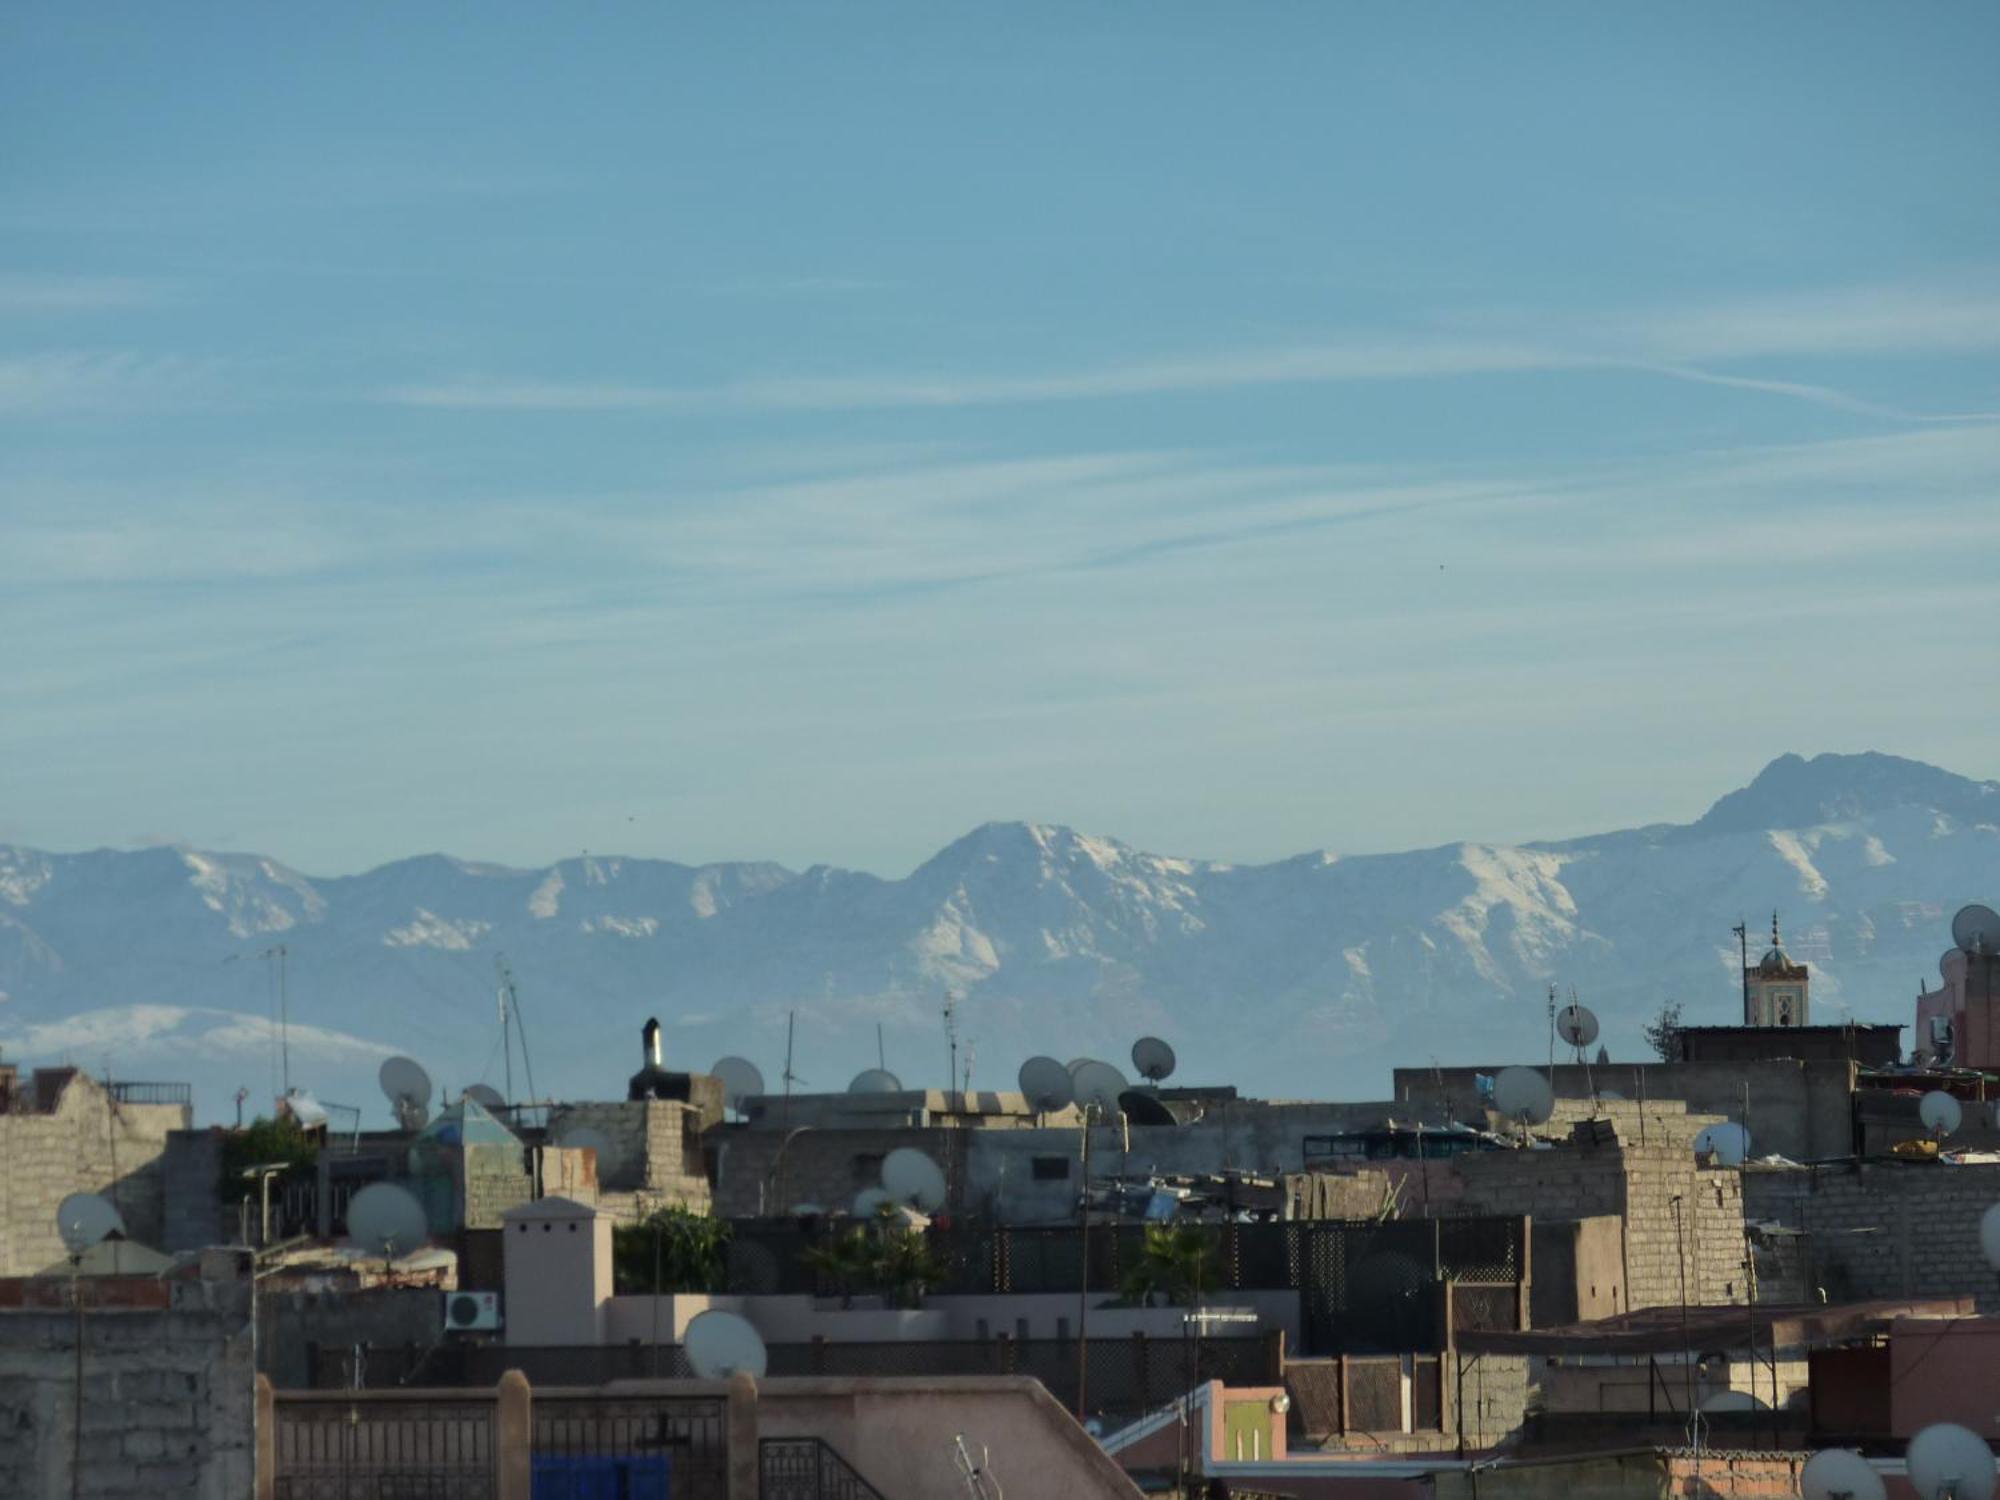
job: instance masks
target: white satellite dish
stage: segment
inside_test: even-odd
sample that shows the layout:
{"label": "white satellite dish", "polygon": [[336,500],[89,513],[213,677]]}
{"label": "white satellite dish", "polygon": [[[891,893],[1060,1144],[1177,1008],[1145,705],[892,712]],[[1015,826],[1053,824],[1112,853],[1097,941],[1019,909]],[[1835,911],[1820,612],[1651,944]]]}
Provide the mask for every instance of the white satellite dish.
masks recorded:
{"label": "white satellite dish", "polygon": [[1739,1167],[1748,1159],[1752,1144],[1749,1132],[1739,1123],[1726,1121],[1703,1128],[1694,1139],[1693,1148],[1696,1156],[1712,1155],[1718,1164],[1725,1167]]}
{"label": "white satellite dish", "polygon": [[1845,1449],[1828,1449],[1815,1453],[1801,1469],[1800,1488],[1804,1500],[1886,1500],[1886,1486],[1881,1476],[1860,1453]]}
{"label": "white satellite dish", "polygon": [[1563,1041],[1574,1048],[1585,1047],[1596,1041],[1600,1030],[1598,1019],[1589,1008],[1573,1003],[1558,1011],[1556,1019],[1557,1032]]}
{"label": "white satellite dish", "polygon": [[506,1102],[498,1090],[484,1083],[478,1083],[467,1087],[464,1091],[464,1097],[473,1100],[489,1112],[502,1111],[507,1108]]}
{"label": "white satellite dish", "polygon": [[1050,1113],[1068,1106],[1076,1100],[1070,1070],[1056,1058],[1037,1055],[1022,1064],[1017,1078],[1020,1090],[1031,1106],[1039,1113]]}
{"label": "white satellite dish", "polygon": [[1725,1389],[1712,1394],[1699,1402],[1699,1409],[1704,1412],[1717,1413],[1759,1411],[1768,1410],[1767,1403],[1749,1392],[1732,1389]]}
{"label": "white satellite dish", "polygon": [[752,1324],[738,1314],[712,1309],[699,1314],[688,1323],[683,1336],[683,1343],[689,1363],[698,1379],[725,1380],[740,1372],[759,1379],[766,1373],[768,1356],[763,1340]]}
{"label": "white satellite dish", "polygon": [[885,1206],[893,1206],[896,1201],[886,1188],[879,1186],[864,1189],[857,1193],[852,1201],[850,1210],[853,1218],[874,1220]]}
{"label": "white satellite dish", "polygon": [[1991,1500],[1995,1488],[1996,1472],[1994,1456],[1985,1440],[1967,1428],[1951,1423],[1938,1423],[1923,1428],[1909,1442],[1906,1453],[1907,1474],[1912,1487],[1923,1500]]}
{"label": "white satellite dish", "polygon": [[2000,1203],[1987,1208],[1982,1215],[1979,1234],[1982,1250],[1989,1264],[1996,1272],[2000,1272]]}
{"label": "white satellite dish", "polygon": [[394,1056],[382,1062],[378,1075],[379,1086],[390,1104],[400,1129],[410,1132],[420,1130],[426,1122],[433,1091],[430,1077],[420,1064],[407,1056]]}
{"label": "white satellite dish", "polygon": [[409,1191],[392,1182],[375,1182],[357,1191],[349,1201],[346,1217],[350,1242],[369,1255],[391,1260],[409,1254],[426,1243],[430,1234],[424,1207]]}
{"label": "white satellite dish", "polygon": [[576,1150],[589,1149],[595,1152],[597,1178],[600,1187],[604,1187],[618,1175],[623,1165],[623,1153],[606,1133],[594,1127],[565,1123],[557,1127],[554,1133],[554,1143],[565,1149]]}
{"label": "white satellite dish", "polygon": [[1142,1077],[1157,1085],[1174,1072],[1177,1062],[1174,1050],[1165,1040],[1147,1035],[1134,1043],[1131,1054],[1133,1065]]}
{"label": "white satellite dish", "polygon": [[2000,952],[2000,914],[1985,905],[1973,904],[1962,908],[1954,917],[1951,930],[1955,945],[1969,954],[1980,955],[1992,955]]}
{"label": "white satellite dish", "polygon": [[850,1081],[847,1092],[851,1094],[882,1094],[903,1092],[903,1085],[896,1075],[883,1068],[871,1068],[861,1072]]}
{"label": "white satellite dish", "polygon": [[766,1086],[761,1071],[750,1061],[739,1056],[730,1055],[720,1058],[709,1072],[723,1084],[725,1107],[742,1114],[745,1099],[764,1095]]}
{"label": "white satellite dish", "polygon": [[1959,1100],[1943,1090],[1930,1090],[1923,1095],[1919,1104],[1919,1117],[1924,1127],[1933,1137],[1940,1138],[1951,1135],[1959,1129],[1963,1118],[1963,1113]]}
{"label": "white satellite dish", "polygon": [[1545,1123],[1554,1111],[1554,1096],[1549,1081],[1534,1069],[1513,1065],[1496,1074],[1493,1090],[1494,1107],[1498,1113],[1526,1125]]}
{"label": "white satellite dish", "polygon": [[1086,1058],[1070,1069],[1076,1104],[1081,1107],[1097,1109],[1104,1118],[1113,1118],[1119,1113],[1119,1097],[1129,1086],[1121,1072],[1110,1064]]}
{"label": "white satellite dish", "polygon": [[943,1171],[933,1159],[916,1148],[895,1148],[885,1156],[881,1169],[882,1187],[896,1202],[913,1206],[927,1214],[934,1214],[945,1205],[947,1184]]}
{"label": "white satellite dish", "polygon": [[86,1193],[66,1195],[57,1208],[57,1227],[65,1247],[72,1256],[79,1256],[114,1233],[123,1237],[127,1231],[117,1208],[101,1195]]}

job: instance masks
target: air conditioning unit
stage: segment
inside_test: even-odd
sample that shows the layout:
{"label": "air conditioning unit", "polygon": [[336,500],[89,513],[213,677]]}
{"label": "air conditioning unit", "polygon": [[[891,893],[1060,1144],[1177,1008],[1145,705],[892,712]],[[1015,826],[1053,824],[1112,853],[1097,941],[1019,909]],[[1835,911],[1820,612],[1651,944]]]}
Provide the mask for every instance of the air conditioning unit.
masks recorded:
{"label": "air conditioning unit", "polygon": [[500,1294],[492,1291],[457,1291],[444,1293],[444,1323],[447,1331],[497,1331],[502,1327]]}

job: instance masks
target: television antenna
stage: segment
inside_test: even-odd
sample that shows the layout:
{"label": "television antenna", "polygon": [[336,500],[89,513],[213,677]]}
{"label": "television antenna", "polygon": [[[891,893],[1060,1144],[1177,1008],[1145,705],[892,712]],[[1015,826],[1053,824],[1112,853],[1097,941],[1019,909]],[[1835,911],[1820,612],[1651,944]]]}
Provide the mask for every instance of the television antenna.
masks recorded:
{"label": "television antenna", "polygon": [[73,1258],[79,1258],[91,1248],[114,1234],[123,1237],[127,1231],[118,1209],[107,1199],[97,1194],[77,1193],[66,1196],[59,1205],[56,1213],[58,1231],[66,1249]]}
{"label": "television antenna", "polygon": [[1964,907],[1953,918],[1951,931],[1955,945],[1969,954],[1992,956],[2000,953],[2000,913],[1985,905],[1972,904]]}
{"label": "television antenna", "polygon": [[1957,1099],[1943,1090],[1930,1090],[1923,1095],[1919,1103],[1919,1117],[1926,1131],[1934,1141],[1941,1141],[1958,1130],[1963,1120],[1962,1107]]}
{"label": "television antenna", "polygon": [[1084,1059],[1073,1065],[1070,1071],[1076,1102],[1087,1109],[1095,1108],[1105,1120],[1115,1119],[1119,1111],[1119,1097],[1129,1086],[1121,1072],[1110,1064],[1094,1059]]}
{"label": "television antenna", "polygon": [[688,1323],[683,1336],[683,1345],[691,1367],[699,1379],[726,1380],[739,1373],[762,1379],[767,1369],[768,1357],[764,1341],[752,1324],[738,1314],[713,1309],[700,1313]]}
{"label": "television antenna", "polygon": [[723,1084],[725,1106],[742,1118],[744,1111],[744,1103],[749,1098],[762,1096],[765,1092],[765,1084],[761,1072],[753,1062],[739,1056],[731,1055],[720,1058],[709,1071]]}
{"label": "television antenna", "polygon": [[882,1094],[903,1092],[903,1085],[896,1075],[885,1069],[872,1068],[863,1070],[850,1081],[846,1092],[853,1094]]}
{"label": "television antenna", "polygon": [[1881,1476],[1859,1452],[1847,1449],[1827,1449],[1815,1453],[1801,1469],[1800,1488],[1804,1500],[1886,1500],[1886,1486]]}
{"label": "television antenna", "polygon": [[1554,1111],[1554,1093],[1548,1079],[1531,1067],[1511,1066],[1500,1071],[1494,1079],[1493,1100],[1495,1111],[1520,1124],[1524,1139],[1530,1126],[1546,1122]]}
{"label": "television antenna", "polygon": [[1725,1167],[1740,1167],[1748,1159],[1752,1143],[1749,1131],[1738,1123],[1726,1121],[1703,1128],[1696,1136],[1692,1145],[1696,1156],[1712,1155],[1718,1164]]}
{"label": "television antenna", "polygon": [[428,1109],[433,1093],[431,1078],[419,1063],[407,1056],[392,1056],[381,1064],[378,1074],[380,1088],[389,1102],[400,1129],[412,1133],[422,1129],[428,1118]]}
{"label": "television antenna", "polygon": [[782,1119],[789,1121],[789,1102],[794,1084],[808,1082],[793,1071],[796,1010],[788,1011],[786,1056],[782,1076],[784,1102]]}
{"label": "television antenna", "polygon": [[1994,1455],[1984,1439],[1971,1430],[1953,1423],[1936,1423],[1922,1429],[1910,1440],[1906,1453],[1906,1469],[1911,1486],[1922,1500],[1991,1500],[1995,1490],[1996,1470]]}
{"label": "television antenna", "polygon": [[1174,1049],[1165,1041],[1157,1037],[1144,1036],[1134,1043],[1131,1053],[1133,1065],[1140,1075],[1154,1085],[1158,1085],[1174,1072],[1177,1061]]}
{"label": "television antenna", "polygon": [[947,988],[942,1009],[943,1026],[948,1048],[947,1091],[955,1086],[958,1072],[957,1055],[958,1041],[957,1018],[958,996],[955,990]]}
{"label": "television antenna", "polygon": [[1070,1070],[1054,1057],[1038,1055],[1028,1058],[1019,1069],[1018,1084],[1021,1092],[1039,1116],[1065,1108],[1076,1100]]}
{"label": "television antenna", "polygon": [[514,1040],[517,1036],[530,1102],[536,1098],[531,1061],[517,983],[503,953],[495,954],[496,1000],[502,1025],[507,1103],[513,1104],[512,1060]]}
{"label": "television antenna", "polygon": [[890,1151],[883,1161],[881,1171],[882,1186],[894,1201],[912,1206],[927,1214],[934,1214],[946,1204],[947,1184],[943,1171],[930,1156],[914,1148],[902,1147]]}
{"label": "television antenna", "polygon": [[358,1249],[389,1264],[426,1243],[430,1234],[423,1205],[407,1190],[393,1182],[375,1182],[357,1191],[349,1202],[346,1216],[350,1242]]}

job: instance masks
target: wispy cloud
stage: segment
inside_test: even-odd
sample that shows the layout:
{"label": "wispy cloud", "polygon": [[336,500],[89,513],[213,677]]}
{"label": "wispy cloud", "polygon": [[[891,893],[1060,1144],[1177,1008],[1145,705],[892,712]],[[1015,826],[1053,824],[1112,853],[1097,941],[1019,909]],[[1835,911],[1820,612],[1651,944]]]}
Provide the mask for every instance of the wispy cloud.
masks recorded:
{"label": "wispy cloud", "polygon": [[1552,372],[1609,371],[1744,390],[1889,421],[1984,421],[2000,417],[2000,411],[1930,413],[1875,401],[1824,384],[1713,369],[1734,360],[1788,356],[1952,354],[2000,350],[2000,296],[1972,290],[1956,296],[1890,290],[1595,319],[1544,318],[1497,337],[1440,337],[1436,332],[1115,362],[1077,369],[1005,374],[910,373],[764,377],[703,386],[582,380],[514,380],[481,376],[391,387],[381,397],[402,405],[469,410],[571,411],[820,411],[945,408],[1102,400],[1274,386],[1351,382],[1396,382]]}
{"label": "wispy cloud", "polygon": [[217,362],[171,355],[151,355],[130,351],[56,351],[0,358],[0,414],[52,413],[213,401],[225,393]]}
{"label": "wispy cloud", "polygon": [[160,304],[169,297],[167,285],[150,278],[47,274],[0,271],[0,316],[79,313],[129,309]]}

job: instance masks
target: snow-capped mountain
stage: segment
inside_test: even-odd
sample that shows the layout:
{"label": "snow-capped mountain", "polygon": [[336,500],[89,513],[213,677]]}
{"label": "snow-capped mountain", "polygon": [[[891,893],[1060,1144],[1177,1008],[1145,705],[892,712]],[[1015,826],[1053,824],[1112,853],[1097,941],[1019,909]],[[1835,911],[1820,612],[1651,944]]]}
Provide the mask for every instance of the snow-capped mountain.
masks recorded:
{"label": "snow-capped mountain", "polygon": [[539,1091],[575,1097],[615,1095],[637,1063],[639,1027],[650,1014],[666,1023],[671,1065],[701,1069],[726,1050],[750,1054],[775,1084],[796,1012],[795,1072],[822,1089],[875,1062],[878,1023],[890,1066],[911,1083],[943,1083],[942,995],[960,991],[959,1031],[975,1051],[974,1085],[1005,1086],[1029,1052],[1104,1056],[1123,1066],[1132,1037],[1156,1031],[1180,1048],[1183,1080],[1228,1081],[1259,1095],[1381,1097],[1391,1064],[1545,1056],[1547,986],[1572,987],[1602,1015],[1613,1056],[1642,1056],[1639,1028],[1666,1000],[1682,1001],[1688,1020],[1727,1022],[1738,1015],[1734,922],[1747,917],[1757,947],[1776,907],[1790,952],[1813,964],[1815,1017],[1905,1022],[1961,903],[2000,895],[2000,787],[1892,756],[1783,756],[1696,821],[1522,847],[1473,844],[1348,859],[1322,852],[1255,867],[1158,856],[1064,828],[1005,822],[978,827],[899,881],[832,869],[587,857],[527,871],[427,855],[335,880],[307,877],[265,857],[168,848],[59,855],[0,845],[0,1047],[13,1061],[67,1060],[120,1077],[192,1079],[204,1117],[223,1117],[239,1084],[266,1108],[277,1067],[271,1024],[282,945],[293,1081],[381,1115],[372,1070],[390,1051],[416,1054],[448,1089],[502,1076],[494,979],[501,954],[516,978]]}

